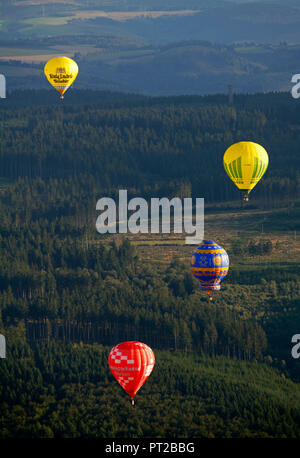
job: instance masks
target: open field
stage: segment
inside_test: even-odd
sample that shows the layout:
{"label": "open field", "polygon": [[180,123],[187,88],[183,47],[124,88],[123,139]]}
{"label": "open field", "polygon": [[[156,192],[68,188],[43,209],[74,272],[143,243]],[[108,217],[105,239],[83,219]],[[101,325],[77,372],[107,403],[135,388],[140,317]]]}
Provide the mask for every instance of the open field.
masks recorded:
{"label": "open field", "polygon": [[[1,64],[1,60],[5,61],[5,59],[0,59],[0,73],[4,73],[7,79],[8,78],[9,79],[19,77],[20,73],[20,66],[16,64],[10,65],[12,64],[6,65],[6,63],[4,63],[2,67]],[[22,67],[21,72],[22,72],[22,76],[23,78],[32,77],[42,77],[42,69],[40,69],[29,67]],[[19,59],[15,59],[16,61]],[[5,64],[5,69],[4,67]]]}
{"label": "open field", "polygon": [[135,18],[144,17],[157,18],[161,16],[181,16],[192,15],[200,11],[190,10],[168,11],[139,11],[131,12],[133,11],[125,12],[121,11],[115,12],[108,12],[93,10],[95,11],[84,11],[76,12],[70,19],[79,19],[83,20],[90,19],[94,19],[98,17],[103,17],[117,21],[124,21]]}
{"label": "open field", "polygon": [[91,62],[101,59],[101,61],[108,61],[120,58],[140,57],[153,54],[152,49],[146,50],[131,49],[124,51],[119,49],[103,47],[104,48],[96,47],[93,45],[73,45],[75,46],[67,45],[66,46],[58,45],[45,49],[43,53],[40,48],[35,49],[21,48],[14,48],[0,47],[0,61],[17,61],[27,63],[42,63],[50,59],[59,55],[70,57],[73,58],[75,53],[80,53],[82,59],[83,55],[84,58]]}
{"label": "open field", "polygon": [[[0,276],[0,331],[8,341],[7,358],[0,365],[0,437],[219,437],[283,437],[300,437],[300,384],[299,359],[293,355],[293,336],[299,333],[300,313],[300,184],[297,172],[300,128],[297,104],[291,109],[286,94],[258,94],[254,96],[236,96],[234,107],[226,105],[225,96],[156,98],[128,94],[73,90],[62,104],[54,91],[14,91],[0,106],[0,175],[5,178],[0,183],[0,239],[1,253]],[[108,196],[114,200],[114,210],[106,222],[111,226],[122,205],[119,192],[127,188],[130,217],[129,198],[142,197],[148,202],[154,197],[205,197],[204,238],[213,240],[223,246],[230,258],[229,274],[223,279],[220,290],[208,295],[191,273],[190,258],[197,245],[185,245],[185,234],[98,234],[95,225],[100,210],[99,197]],[[246,205],[222,169],[222,154],[228,142],[238,141],[245,134],[265,145],[270,155],[270,167],[266,176],[252,193]],[[154,350],[156,363],[153,374],[137,397],[133,411],[125,394],[113,379],[106,362],[110,347],[127,340],[144,342]],[[1,67],[13,68],[14,64],[1,62]]]}
{"label": "open field", "polygon": [[[54,53],[52,54],[43,54],[33,55],[35,54],[24,56],[20,55],[12,56],[0,57],[0,60],[5,61],[13,61],[11,60],[20,61],[26,63],[37,63],[46,62],[52,58],[56,57],[58,53]],[[72,57],[74,53],[64,53],[64,56],[68,57]]]}
{"label": "open field", "polygon": [[37,63],[44,62],[58,55],[63,55],[69,57],[73,57],[76,52],[81,54],[83,57],[98,50],[92,45],[80,45],[68,46],[58,45],[43,49],[39,47],[35,48],[37,49],[32,48],[8,47],[0,47],[0,60],[5,61],[19,61],[29,63]]}
{"label": "open field", "polygon": [[52,3],[54,4],[61,3],[75,5],[80,5],[80,3],[78,1],[68,0],[25,0],[23,1],[17,1],[13,2],[13,5],[17,7],[18,6],[22,6],[41,5],[47,5]]}
{"label": "open field", "polygon": [[12,48],[0,47],[0,58],[6,60],[20,60],[25,61],[29,57],[34,57],[38,55],[42,55],[47,56],[45,55],[49,54],[49,49],[42,50],[40,49],[23,49],[23,50],[18,48],[14,49]]}
{"label": "open field", "polygon": [[[18,23],[23,33],[26,32],[48,35],[47,29],[51,34],[56,33],[63,34],[67,32],[72,31],[73,34],[82,33],[82,28],[87,33],[93,30],[93,24],[90,24],[90,21],[96,19],[108,19],[115,22],[122,23],[129,20],[149,18],[156,19],[162,17],[181,17],[192,16],[200,11],[187,10],[169,11],[132,11],[128,12],[118,11],[108,12],[96,10],[94,11],[75,11],[74,13],[58,16],[40,16],[22,20]],[[104,30],[104,25],[101,25],[101,30]],[[110,27],[109,23],[106,27]]]}
{"label": "open field", "polygon": [[[205,215],[205,227],[204,239],[215,241],[224,247],[230,255],[232,245],[240,238],[245,246],[251,241],[257,242],[267,240],[272,242],[273,249],[271,254],[262,256],[233,256],[234,262],[241,266],[258,264],[264,267],[273,264],[295,266],[300,265],[300,218],[298,218],[298,230],[289,228],[290,221],[296,221],[299,209],[289,210],[289,216],[287,209],[269,210],[224,211]],[[126,238],[135,246],[138,254],[146,262],[153,262],[163,265],[167,265],[174,259],[181,261],[188,265],[190,257],[196,246],[185,244],[185,234],[126,234]],[[118,234],[108,236],[107,241],[114,239],[118,245],[124,236]],[[286,227],[277,228],[275,221],[281,218]]]}
{"label": "open field", "polygon": [[26,24],[37,25],[47,25],[58,26],[66,24],[70,21],[75,20],[87,20],[99,18],[105,18],[110,19],[116,21],[124,21],[132,19],[149,17],[150,18],[157,18],[161,16],[183,16],[192,15],[198,13],[199,11],[190,10],[168,11],[132,11],[126,12],[122,11],[112,12],[108,12],[96,10],[91,11],[78,11],[73,14],[69,16],[65,16],[59,17],[56,16],[52,17],[37,17],[28,19],[22,22]]}

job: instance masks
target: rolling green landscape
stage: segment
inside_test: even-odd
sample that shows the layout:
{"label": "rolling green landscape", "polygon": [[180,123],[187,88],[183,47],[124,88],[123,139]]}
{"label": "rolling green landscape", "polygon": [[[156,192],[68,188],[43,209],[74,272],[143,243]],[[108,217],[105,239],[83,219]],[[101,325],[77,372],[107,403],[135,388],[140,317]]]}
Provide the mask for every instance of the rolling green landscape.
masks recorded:
{"label": "rolling green landscape", "polygon": [[[300,438],[300,360],[291,357],[292,335],[299,334],[300,318],[300,179],[298,163],[300,127],[300,105],[287,92],[235,96],[233,105],[229,105],[226,95],[162,97],[74,89],[68,92],[62,104],[54,90],[16,90],[0,102],[0,240],[1,254],[0,277],[0,331],[7,339],[7,358],[0,360],[0,438],[56,437],[139,438],[145,437],[188,438]],[[185,234],[98,234],[95,225],[97,199],[107,196],[117,199],[119,189],[128,189],[128,198],[177,197],[205,197],[205,239],[212,239],[225,248],[230,258],[229,273],[211,302],[191,274],[190,259],[195,247],[184,243]],[[126,340],[138,340],[151,346],[156,356],[155,369],[136,397],[136,405],[132,408],[128,397],[110,373],[106,357],[113,345]],[[258,142],[268,150],[270,163],[266,174],[250,195],[250,202],[246,205],[223,169],[222,156],[230,144],[247,139]]]}
{"label": "rolling green landscape", "polygon": [[72,1],[68,2],[3,0],[0,4],[0,72],[6,76],[8,90],[19,88],[47,88],[47,82],[42,72],[46,61],[57,55],[65,55],[75,59],[80,69],[76,85],[79,89],[93,89],[157,95],[205,94],[226,93],[229,85],[233,85],[235,93],[250,93],[292,90],[291,77],[299,72],[298,64],[300,56],[300,35],[299,31],[300,7],[297,1],[265,1],[243,2],[221,0],[208,2],[191,0],[186,2],[180,0],[158,1]]}

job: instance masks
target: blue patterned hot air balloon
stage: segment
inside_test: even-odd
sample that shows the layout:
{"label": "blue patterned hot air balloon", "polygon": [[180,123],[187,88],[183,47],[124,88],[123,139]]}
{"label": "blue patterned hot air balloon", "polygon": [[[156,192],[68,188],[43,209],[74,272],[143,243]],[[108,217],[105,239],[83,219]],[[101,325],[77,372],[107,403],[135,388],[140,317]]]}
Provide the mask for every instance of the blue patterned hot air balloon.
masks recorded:
{"label": "blue patterned hot air balloon", "polygon": [[220,283],[227,274],[229,269],[229,258],[226,250],[213,241],[209,240],[210,241],[203,241],[203,244],[198,247],[193,254],[191,260],[191,267],[193,275],[200,281],[200,288],[209,294],[215,290],[220,290]]}

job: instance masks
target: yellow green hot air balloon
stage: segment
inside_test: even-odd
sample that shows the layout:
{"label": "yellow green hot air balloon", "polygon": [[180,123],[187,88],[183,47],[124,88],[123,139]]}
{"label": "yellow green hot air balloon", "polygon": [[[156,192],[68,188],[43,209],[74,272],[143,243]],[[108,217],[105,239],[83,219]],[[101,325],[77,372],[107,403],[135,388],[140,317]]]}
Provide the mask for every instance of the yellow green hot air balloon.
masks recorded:
{"label": "yellow green hot air balloon", "polygon": [[237,187],[242,191],[244,195],[243,199],[248,202],[248,196],[250,192],[262,177],[267,169],[269,161],[268,155],[265,149],[259,144],[247,141],[248,142],[242,142],[236,143],[229,147],[226,151],[223,158],[223,162],[225,170],[228,175]]}
{"label": "yellow green hot air balloon", "polygon": [[45,64],[44,71],[45,75],[50,83],[61,95],[61,99],[64,99],[64,94],[71,85],[72,85],[76,78],[78,73],[78,67],[77,63],[70,58],[66,57],[54,57]]}

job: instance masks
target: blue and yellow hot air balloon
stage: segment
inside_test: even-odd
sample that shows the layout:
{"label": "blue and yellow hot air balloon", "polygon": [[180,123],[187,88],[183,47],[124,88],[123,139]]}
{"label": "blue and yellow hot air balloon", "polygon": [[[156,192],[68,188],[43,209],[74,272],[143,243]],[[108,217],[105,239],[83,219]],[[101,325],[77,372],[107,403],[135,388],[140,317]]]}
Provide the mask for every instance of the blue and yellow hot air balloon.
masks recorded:
{"label": "blue and yellow hot air balloon", "polygon": [[265,149],[260,145],[256,143],[248,141],[243,141],[231,145],[226,151],[223,158],[223,162],[224,168],[229,177],[239,189],[243,192],[245,201],[248,201],[248,195],[265,173],[267,169],[269,161],[268,155]]}
{"label": "blue and yellow hot air balloon", "polygon": [[210,295],[211,291],[220,290],[220,283],[227,274],[229,269],[229,258],[227,253],[224,249],[213,241],[209,240],[207,241],[203,241],[203,244],[199,246],[192,255],[191,262],[191,267],[193,275],[200,281],[200,288],[205,291]]}

